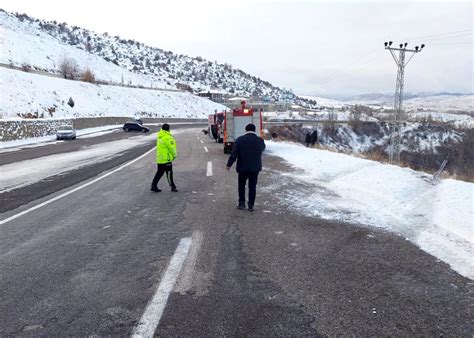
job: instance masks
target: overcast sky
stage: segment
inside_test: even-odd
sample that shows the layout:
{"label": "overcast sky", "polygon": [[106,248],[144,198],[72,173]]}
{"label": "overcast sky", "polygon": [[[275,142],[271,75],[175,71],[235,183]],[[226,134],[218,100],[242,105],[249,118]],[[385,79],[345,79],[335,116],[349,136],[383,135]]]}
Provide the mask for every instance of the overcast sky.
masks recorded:
{"label": "overcast sky", "polygon": [[396,66],[388,51],[384,50],[383,41],[392,40],[396,43],[407,42],[412,46],[425,43],[427,47],[413,58],[405,71],[405,90],[409,92],[436,91],[473,92],[473,6],[471,1],[395,1],[239,0],[231,1],[219,0],[152,0],[116,1],[94,0],[69,1],[41,0],[0,0],[0,8],[13,12],[24,12],[33,17],[64,22],[99,32],[137,40],[156,47],[191,56],[201,56],[209,60],[230,64],[281,87],[291,88],[299,95],[341,96],[373,92],[394,92],[396,76]]}

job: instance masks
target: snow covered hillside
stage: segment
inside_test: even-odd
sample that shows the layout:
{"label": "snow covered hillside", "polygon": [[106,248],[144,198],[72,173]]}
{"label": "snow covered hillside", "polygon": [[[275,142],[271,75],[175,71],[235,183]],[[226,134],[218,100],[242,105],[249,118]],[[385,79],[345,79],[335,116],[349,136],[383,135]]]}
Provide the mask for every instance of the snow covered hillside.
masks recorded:
{"label": "snow covered hillside", "polygon": [[[124,39],[117,36],[112,37],[107,34],[100,34],[75,26],[70,26],[66,23],[49,22],[32,18],[24,14],[18,15],[0,11],[0,21],[2,25],[5,46],[3,54],[0,58],[0,62],[9,63],[20,66],[24,63],[41,68],[57,72],[57,67],[60,59],[65,55],[75,58],[81,67],[91,67],[97,74],[99,78],[107,79],[109,72],[105,69],[115,66],[120,66],[124,70],[124,83],[142,84],[148,86],[153,82],[188,88],[197,91],[210,89],[211,87],[223,90],[231,94],[248,97],[255,96],[272,98],[278,101],[285,91],[264,80],[246,73],[229,65],[206,60],[201,57],[191,57],[183,55],[178,55],[158,48],[147,46],[137,41]],[[303,105],[312,106],[307,100],[297,97],[296,102]],[[91,61],[94,57],[102,59],[102,63],[96,67]],[[114,80],[121,81],[121,72],[115,71]],[[145,74],[148,78],[148,82],[139,76]]]}
{"label": "snow covered hillside", "polygon": [[39,30],[37,26],[21,21],[13,15],[0,11],[0,34],[2,38],[2,46],[0,56],[0,63],[9,64],[20,67],[30,67],[33,69],[42,70],[54,73],[59,74],[59,66],[65,57],[75,60],[82,71],[88,68],[94,72],[97,80],[101,80],[109,82],[121,83],[123,78],[123,83],[128,84],[166,88],[176,88],[169,85],[162,78],[155,76],[146,76],[142,74],[131,72],[126,69],[105,60],[101,57],[90,53],[86,51],[64,43],[54,38],[48,34]]}
{"label": "snow covered hillside", "polygon": [[[444,170],[453,176],[472,182],[474,181],[474,158],[472,150],[474,143],[474,129],[467,129],[459,130],[449,125],[427,122],[405,123],[400,130],[402,139],[401,148],[401,160],[404,165],[409,165],[412,169],[430,172],[436,172],[444,160],[449,161]],[[276,133],[281,140],[303,144],[307,134],[317,130],[318,136],[318,147],[335,151],[363,156],[380,161],[389,161],[389,155],[391,130],[389,124],[377,122],[341,122],[305,122],[291,125],[268,125],[269,133]]]}
{"label": "snow covered hillside", "polygon": [[[449,264],[455,271],[474,280],[474,209],[473,205],[474,191],[474,184],[448,179],[433,185],[431,176],[408,169],[353,157],[347,155],[307,148],[293,144],[269,142],[267,149],[270,154],[283,158],[297,170],[292,173],[273,173],[279,176],[278,183],[268,189],[280,199],[282,203],[308,215],[359,223],[365,225],[386,229],[397,233],[411,241],[427,252]],[[290,185],[290,189],[282,189],[282,184]],[[285,175],[288,179],[282,180],[280,175]],[[279,193],[284,190],[284,194]]]}
{"label": "snow covered hillside", "polygon": [[[124,116],[173,117],[204,118],[214,110],[226,108],[209,100],[200,98],[184,92],[167,92],[111,86],[97,85],[84,82],[72,81],[4,68],[0,68],[0,87],[2,94],[0,98],[0,118],[14,118],[31,113],[46,117],[55,117]],[[65,43],[40,30],[37,22],[23,21],[11,14],[0,11],[0,25],[2,40],[0,59],[1,63],[58,73],[60,64],[66,57],[74,60],[82,70],[87,68],[93,71],[97,80],[151,87],[172,88],[162,76],[140,74],[128,70],[87,51]],[[70,97],[74,102],[74,107],[67,105]]]}
{"label": "snow covered hillside", "polygon": [[[2,94],[0,98],[0,118],[13,118],[20,114],[38,112],[39,116],[59,118],[57,117],[119,116],[130,117],[134,116],[151,117],[205,118],[208,114],[213,113],[215,109],[219,110],[226,107],[211,101],[183,92],[166,92],[154,90],[139,89],[116,86],[106,86],[43,76],[4,68],[0,68],[0,86]],[[69,106],[68,102],[71,97],[74,102],[74,107]]]}

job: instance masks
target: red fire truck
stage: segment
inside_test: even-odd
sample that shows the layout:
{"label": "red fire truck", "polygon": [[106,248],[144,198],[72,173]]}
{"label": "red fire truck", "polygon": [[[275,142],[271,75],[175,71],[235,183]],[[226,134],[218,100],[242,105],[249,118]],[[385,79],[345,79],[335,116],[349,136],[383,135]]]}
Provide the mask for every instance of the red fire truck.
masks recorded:
{"label": "red fire truck", "polygon": [[259,136],[263,137],[263,133],[262,108],[258,111],[251,108],[246,108],[246,102],[242,100],[241,104],[241,108],[225,113],[224,120],[223,131],[224,153],[231,153],[233,145],[236,139],[240,136],[245,134],[245,128],[247,124],[252,123],[256,126],[256,131]]}
{"label": "red fire truck", "polygon": [[218,113],[216,109],[215,113],[208,116],[208,134],[211,138],[216,140],[216,142],[221,143],[223,142],[223,128],[225,116],[225,112],[220,112]]}

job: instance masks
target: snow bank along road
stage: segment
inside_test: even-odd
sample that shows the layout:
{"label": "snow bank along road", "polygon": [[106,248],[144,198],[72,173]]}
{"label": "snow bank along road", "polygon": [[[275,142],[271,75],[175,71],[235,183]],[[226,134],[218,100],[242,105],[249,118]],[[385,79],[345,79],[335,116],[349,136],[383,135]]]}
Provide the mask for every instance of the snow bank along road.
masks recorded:
{"label": "snow bank along road", "polygon": [[[13,209],[5,210],[0,217],[0,335],[93,335],[232,336],[253,335],[268,336],[353,334],[358,335],[471,335],[469,306],[472,281],[403,238],[380,229],[308,216],[281,203],[281,196],[298,189],[298,185],[282,184],[278,191],[272,187],[295,170],[275,156],[264,155],[265,168],[260,177],[256,209],[254,213],[236,210],[236,174],[224,170],[226,160],[221,145],[215,144],[195,129],[176,133],[180,156],[174,166],[179,193],[173,193],[161,182],[162,193],[154,194],[148,191],[155,169],[152,141],[129,161],[65,189],[61,189]],[[59,178],[53,176],[46,184],[54,187]],[[79,169],[69,174],[70,179],[82,175]],[[92,163],[87,168],[100,168],[101,163]],[[8,197],[18,188],[4,193]]]}
{"label": "snow bank along road", "polygon": [[[405,168],[380,163],[328,151],[307,148],[294,144],[270,142],[267,151],[286,160],[293,168],[292,173],[275,172],[276,178],[281,175],[286,176],[285,185],[299,184],[299,189],[291,189],[291,194],[279,195],[283,203],[309,215],[332,219],[344,220],[391,230],[404,236],[431,254],[447,263],[459,273],[469,278],[474,279],[474,184],[457,180],[449,179],[433,182],[431,175]],[[273,190],[277,192],[281,189],[282,183],[273,185]]]}

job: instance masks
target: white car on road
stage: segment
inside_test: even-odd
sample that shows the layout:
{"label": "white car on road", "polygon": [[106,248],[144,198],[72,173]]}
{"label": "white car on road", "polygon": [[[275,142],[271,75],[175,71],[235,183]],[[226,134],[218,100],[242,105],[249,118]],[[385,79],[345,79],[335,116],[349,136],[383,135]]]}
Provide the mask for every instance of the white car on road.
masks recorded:
{"label": "white car on road", "polygon": [[57,140],[65,139],[69,139],[72,140],[76,139],[76,133],[75,129],[72,126],[66,125],[62,126],[60,126],[57,130],[56,134]]}

